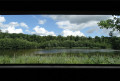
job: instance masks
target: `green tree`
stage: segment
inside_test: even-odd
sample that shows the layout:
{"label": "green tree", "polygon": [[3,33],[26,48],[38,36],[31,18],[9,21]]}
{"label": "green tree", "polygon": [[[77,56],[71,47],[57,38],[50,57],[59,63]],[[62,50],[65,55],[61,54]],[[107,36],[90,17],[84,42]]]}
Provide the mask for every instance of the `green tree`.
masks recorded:
{"label": "green tree", "polygon": [[113,31],[117,30],[115,31],[120,31],[120,20],[119,16],[117,16],[113,15],[113,19],[111,19],[103,20],[97,23],[98,25],[98,27],[99,25],[101,29],[105,28],[108,29],[112,29]]}
{"label": "green tree", "polygon": [[98,27],[99,25],[101,29],[105,28],[108,29],[112,29],[112,31],[110,31],[109,36],[111,36],[110,41],[111,39],[110,43],[112,44],[112,48],[115,49],[120,49],[120,44],[119,46],[120,39],[118,39],[115,37],[113,37],[113,31],[119,31],[120,33],[120,20],[119,15],[113,15],[113,19],[101,20],[103,21],[98,22]]}
{"label": "green tree", "polygon": [[2,33],[2,30],[0,30],[0,33]]}

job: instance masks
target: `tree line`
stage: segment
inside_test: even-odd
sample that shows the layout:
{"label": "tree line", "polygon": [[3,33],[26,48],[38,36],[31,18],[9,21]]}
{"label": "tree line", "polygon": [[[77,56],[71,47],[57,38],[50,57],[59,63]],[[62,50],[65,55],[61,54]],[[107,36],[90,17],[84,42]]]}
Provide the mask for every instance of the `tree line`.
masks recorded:
{"label": "tree line", "polygon": [[49,36],[51,35],[45,36],[41,36],[33,34],[34,35],[25,34],[19,33],[21,34],[11,33],[13,34],[9,33],[6,33],[0,32],[0,49],[33,49],[40,48],[42,49],[47,48],[51,48],[55,47],[53,48],[63,47],[67,48],[80,47],[95,48],[95,47],[98,48],[106,49],[104,48],[120,49],[120,37],[116,37],[114,36],[110,37],[106,37],[102,36],[101,37],[95,36],[94,38],[90,37],[78,36],[70,36],[64,37],[60,35],[56,36]]}

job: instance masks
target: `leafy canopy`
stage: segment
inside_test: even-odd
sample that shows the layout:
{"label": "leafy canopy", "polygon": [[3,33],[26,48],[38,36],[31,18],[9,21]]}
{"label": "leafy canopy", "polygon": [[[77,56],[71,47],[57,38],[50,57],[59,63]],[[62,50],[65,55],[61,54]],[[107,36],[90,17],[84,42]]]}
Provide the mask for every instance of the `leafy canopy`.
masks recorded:
{"label": "leafy canopy", "polygon": [[112,15],[113,17],[113,19],[111,19],[103,20],[97,23],[98,25],[98,27],[99,25],[101,29],[105,28],[108,29],[112,29],[113,31],[117,31],[115,30],[120,31],[120,20],[119,15]]}

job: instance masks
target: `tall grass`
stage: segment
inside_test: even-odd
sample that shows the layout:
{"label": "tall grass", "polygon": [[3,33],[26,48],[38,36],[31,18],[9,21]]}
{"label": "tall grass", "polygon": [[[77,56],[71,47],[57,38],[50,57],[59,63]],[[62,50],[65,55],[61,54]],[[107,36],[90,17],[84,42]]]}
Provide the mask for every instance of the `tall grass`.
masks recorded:
{"label": "tall grass", "polygon": [[79,56],[77,56],[71,55],[71,56],[64,53],[58,56],[56,53],[56,55],[52,55],[46,56],[47,55],[42,56],[30,55],[12,56],[14,57],[7,56],[6,55],[4,56],[0,56],[0,64],[120,64],[120,56],[119,54],[117,55],[112,56],[114,55],[108,55],[102,54],[104,55],[96,54],[92,55],[88,54],[79,54]]}

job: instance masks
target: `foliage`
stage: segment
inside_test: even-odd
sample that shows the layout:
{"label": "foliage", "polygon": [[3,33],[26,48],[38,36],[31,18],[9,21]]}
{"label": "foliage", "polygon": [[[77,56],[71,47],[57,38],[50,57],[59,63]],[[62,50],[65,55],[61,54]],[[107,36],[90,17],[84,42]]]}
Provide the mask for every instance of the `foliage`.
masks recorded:
{"label": "foliage", "polygon": [[100,21],[98,24],[98,26],[102,26],[100,28],[113,29],[113,31],[118,30],[116,31],[120,31],[120,18],[118,18],[118,16],[113,15],[113,19],[109,19]]}
{"label": "foliage", "polygon": [[30,42],[26,40],[22,39],[17,39],[19,38],[14,39],[10,38],[3,38],[5,39],[0,39],[0,49],[24,49],[33,48],[37,48],[37,43],[33,42]]}
{"label": "foliage", "polygon": [[117,15],[113,15],[113,19],[101,20],[103,21],[98,22],[98,27],[99,25],[101,29],[105,28],[106,29],[112,29],[112,31],[110,31],[109,35],[112,36],[113,36],[113,31],[119,31],[120,33],[120,19],[118,15],[116,16]]}
{"label": "foliage", "polygon": [[62,47],[70,48],[77,47],[81,47],[96,48],[96,47],[106,49],[106,48],[110,48],[119,49],[120,47],[118,44],[120,39],[120,37],[106,37],[102,36],[100,37],[96,36],[95,38],[89,37],[85,37],[81,36],[83,37],[75,36],[70,36],[64,37],[60,35],[58,36],[41,36],[35,35],[21,34],[23,33],[18,34],[12,33],[14,34],[6,33],[0,33],[0,49],[23,49],[38,48],[43,48],[41,49],[48,48],[53,48],[57,47],[55,48]]}
{"label": "foliage", "polygon": [[111,36],[111,40],[110,38],[111,41],[110,43],[111,43],[113,49],[120,49],[120,43],[119,45],[120,39],[119,37],[117,37],[113,36],[113,31],[119,31],[120,33],[120,20],[119,15],[113,15],[113,19],[103,20],[98,23],[98,26],[101,26],[99,27],[103,29],[104,28],[108,29],[112,29],[112,31],[110,31],[109,35]]}

